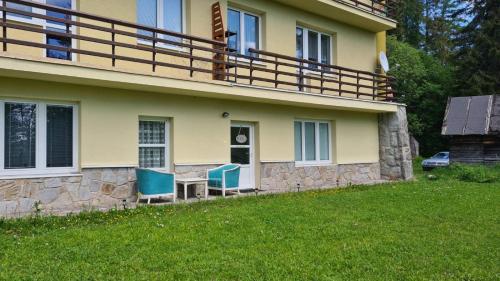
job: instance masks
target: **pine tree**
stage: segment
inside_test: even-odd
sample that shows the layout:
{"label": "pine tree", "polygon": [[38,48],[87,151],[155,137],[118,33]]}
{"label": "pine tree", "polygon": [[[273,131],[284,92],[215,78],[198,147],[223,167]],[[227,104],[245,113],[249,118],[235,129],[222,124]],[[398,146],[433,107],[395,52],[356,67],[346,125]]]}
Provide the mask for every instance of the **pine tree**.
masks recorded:
{"label": "pine tree", "polygon": [[395,19],[398,23],[397,28],[389,32],[389,34],[394,35],[400,41],[405,42],[415,47],[419,47],[421,43],[422,38],[420,30],[420,26],[422,21],[422,10],[423,6],[420,0],[394,0],[391,4],[391,8],[389,12],[389,17]]}
{"label": "pine tree", "polygon": [[476,0],[467,12],[472,19],[460,32],[456,40],[457,50],[455,58],[457,66],[457,93],[464,95],[485,95],[498,94],[500,87],[500,32],[499,28],[500,20],[499,16],[500,12],[500,1],[496,0]]}

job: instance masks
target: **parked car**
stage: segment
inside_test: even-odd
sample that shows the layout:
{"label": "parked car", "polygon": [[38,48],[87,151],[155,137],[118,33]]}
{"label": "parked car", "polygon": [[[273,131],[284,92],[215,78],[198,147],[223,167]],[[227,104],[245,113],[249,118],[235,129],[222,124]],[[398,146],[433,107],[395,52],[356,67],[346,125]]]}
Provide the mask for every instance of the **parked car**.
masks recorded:
{"label": "parked car", "polygon": [[439,152],[430,158],[422,161],[422,167],[424,171],[428,171],[434,169],[432,168],[440,167],[444,167],[449,166],[449,152]]}

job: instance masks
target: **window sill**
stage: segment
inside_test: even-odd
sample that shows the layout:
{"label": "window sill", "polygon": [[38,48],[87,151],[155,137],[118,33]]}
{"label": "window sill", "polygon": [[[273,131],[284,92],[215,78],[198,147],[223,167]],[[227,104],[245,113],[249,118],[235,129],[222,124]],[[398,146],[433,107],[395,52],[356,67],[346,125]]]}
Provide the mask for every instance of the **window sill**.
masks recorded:
{"label": "window sill", "polygon": [[[176,46],[170,45],[163,43],[159,43],[157,44],[156,44],[155,48],[160,49],[176,52],[180,53],[184,53],[189,54],[189,48],[185,47]],[[136,43],[139,45],[151,47],[154,45],[150,42],[145,40],[140,40]]]}
{"label": "window sill", "polygon": [[329,166],[336,166],[336,164],[334,164],[331,162],[295,162],[295,167],[312,167]]}
{"label": "window sill", "polygon": [[4,180],[25,179],[29,179],[44,178],[48,178],[69,177],[80,177],[84,175],[80,173],[58,173],[50,174],[44,173],[46,174],[28,174],[8,175],[0,175],[0,180]]}
{"label": "window sill", "polygon": [[[237,58],[233,56],[229,56],[229,62],[234,63],[250,66],[250,59],[244,58]],[[262,67],[267,68],[267,64],[263,62],[257,60],[257,58],[251,63],[254,65],[256,65]]]}

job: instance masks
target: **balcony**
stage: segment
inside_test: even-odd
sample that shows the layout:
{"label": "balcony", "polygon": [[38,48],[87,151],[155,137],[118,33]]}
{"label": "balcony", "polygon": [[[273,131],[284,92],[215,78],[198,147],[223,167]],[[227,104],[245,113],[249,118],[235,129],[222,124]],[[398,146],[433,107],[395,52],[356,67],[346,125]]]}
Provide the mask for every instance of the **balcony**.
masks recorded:
{"label": "balcony", "polygon": [[[178,33],[94,15],[23,0],[4,0],[0,10],[2,17],[1,23],[2,35],[0,40],[4,54],[13,54],[17,49],[22,56],[34,55],[42,53],[50,58],[43,58],[43,61],[55,64],[89,67],[125,72],[146,74],[157,77],[174,78],[180,81],[211,81],[215,83],[283,92],[310,96],[335,97],[382,102],[394,101],[395,94],[391,87],[393,78],[382,74],[330,65],[250,48],[250,55],[242,55],[230,50],[224,42]],[[13,15],[28,17],[50,23],[60,28],[45,28],[43,24],[27,24],[9,19]],[[20,4],[34,8],[32,12],[6,5],[7,3]],[[61,43],[51,44],[42,38],[52,38]],[[59,59],[52,56],[55,52]]]}

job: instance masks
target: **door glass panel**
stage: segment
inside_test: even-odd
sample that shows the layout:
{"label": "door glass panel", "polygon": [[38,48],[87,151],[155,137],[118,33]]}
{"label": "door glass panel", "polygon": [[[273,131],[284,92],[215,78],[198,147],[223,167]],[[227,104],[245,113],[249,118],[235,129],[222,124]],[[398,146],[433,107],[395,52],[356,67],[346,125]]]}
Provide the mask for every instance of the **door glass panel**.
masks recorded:
{"label": "door glass panel", "polygon": [[[17,4],[8,2],[6,5],[9,9],[10,8],[21,11],[28,12],[32,13],[32,7],[20,4]],[[24,15],[17,14],[11,13],[7,13],[8,16],[12,16],[25,19],[32,19],[32,17]],[[0,4],[2,4],[1,1]]]}
{"label": "door glass panel", "polygon": [[305,155],[306,161],[312,161],[316,160],[316,138],[315,125],[317,124],[310,122],[306,122],[305,125]]}
{"label": "door glass panel", "polygon": [[231,148],[231,163],[237,164],[246,165],[250,164],[250,148]]}
{"label": "door glass panel", "polygon": [[321,35],[321,63],[326,64],[330,64],[331,62],[331,54],[330,37],[326,35]]}
{"label": "door glass panel", "polygon": [[228,42],[228,47],[231,49],[235,50],[239,53],[241,51],[240,42],[241,37],[240,30],[240,12],[233,10],[229,9],[228,12],[228,30],[237,34],[229,37]]}
{"label": "door glass panel", "polygon": [[255,57],[258,55],[257,54],[249,52],[248,49],[252,48],[254,49],[258,49],[259,45],[259,21],[258,17],[251,15],[246,14],[244,15],[245,25],[245,47],[244,54]]}
{"label": "door glass panel", "polygon": [[[50,5],[56,6],[62,8],[68,9],[72,9],[71,4],[72,0],[47,0],[46,3]],[[47,11],[47,16],[48,16],[60,19],[69,19],[72,18],[68,15],[61,13],[51,11]],[[47,21],[48,23],[53,24],[59,25],[63,28],[66,26],[62,23],[57,22],[53,21]]]}
{"label": "door glass panel", "polygon": [[319,62],[318,57],[319,59],[318,48],[319,50],[318,45],[318,33],[311,31],[309,31],[308,34],[308,59],[312,61]]}
{"label": "door glass panel", "polygon": [[231,145],[250,145],[250,128],[246,127],[231,127]]}
{"label": "door glass panel", "polygon": [[[157,27],[157,0],[137,0],[137,20],[139,24],[151,27]],[[142,35],[151,36],[153,35],[152,32],[142,30],[138,30],[138,33]]]}
{"label": "door glass panel", "polygon": [[330,152],[329,151],[329,129],[328,124],[324,123],[320,123],[319,126],[319,131],[320,151],[320,160],[329,160],[329,156]]}
{"label": "door glass panel", "polygon": [[294,122],[294,126],[295,152],[295,161],[302,161],[302,123],[300,122]]}
{"label": "door glass panel", "polygon": [[303,54],[303,47],[304,49],[303,42],[303,29],[297,27],[296,30],[296,57],[301,59],[304,57]]}
{"label": "door glass panel", "polygon": [[[163,28],[169,31],[177,32],[182,34],[182,24],[183,20],[182,9],[182,0],[164,0],[163,23],[164,24]],[[182,41],[180,37],[163,35],[164,39],[175,42],[180,42]],[[176,44],[171,46],[177,46]]]}
{"label": "door glass panel", "polygon": [[17,169],[36,168],[36,163],[36,104],[16,103],[5,103],[5,130],[4,165],[5,169]]}
{"label": "door glass panel", "polygon": [[165,144],[165,122],[159,121],[139,121],[139,144]]}
{"label": "door glass panel", "polygon": [[73,108],[69,106],[47,106],[47,167],[73,167]]}
{"label": "door glass panel", "polygon": [[[46,36],[47,40],[47,45],[55,46],[60,47],[71,48],[71,39],[66,37],[53,35],[48,35]],[[70,55],[68,52],[59,50],[52,49],[48,49],[46,50],[47,54],[47,57],[52,58],[67,60],[70,60]],[[48,28],[49,30],[56,31],[63,33],[65,33],[65,30],[56,29],[52,28]]]}

